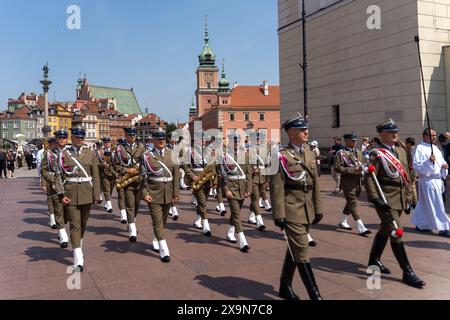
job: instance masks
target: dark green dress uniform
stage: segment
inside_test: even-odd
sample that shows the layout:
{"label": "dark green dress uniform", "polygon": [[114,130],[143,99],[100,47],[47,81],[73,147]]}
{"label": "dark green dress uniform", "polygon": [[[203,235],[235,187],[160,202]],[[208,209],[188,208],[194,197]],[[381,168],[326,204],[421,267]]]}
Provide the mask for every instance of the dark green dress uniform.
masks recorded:
{"label": "dark green dress uniform", "polygon": [[[117,173],[122,177],[126,176],[128,170],[132,168],[136,169],[138,172],[140,169],[140,160],[142,155],[145,150],[145,146],[136,142],[132,144],[118,145],[114,168]],[[139,205],[142,197],[140,187],[140,183],[139,179],[137,179],[123,188],[125,199],[129,236],[129,240],[134,243],[137,239],[137,235],[136,218],[138,213]],[[126,134],[136,135],[136,128],[126,128],[125,130]]]}
{"label": "dark green dress uniform", "polygon": [[[159,251],[162,262],[170,262],[170,255],[164,233],[165,228],[169,211],[175,197],[179,197],[180,194],[179,167],[177,163],[173,161],[172,155],[172,151],[166,148],[162,150],[155,148],[153,150],[145,152],[142,156],[144,162],[146,179],[141,183],[142,191],[142,197],[144,198],[149,194],[153,201],[148,205],[152,219],[154,232],[153,247],[155,251]],[[156,131],[153,134],[154,139],[165,138],[165,133]]]}
{"label": "dark green dress uniform", "polygon": [[[207,205],[209,193],[212,187],[217,184],[217,175],[215,166],[212,162],[209,168],[212,170],[213,178],[205,182],[202,188],[197,191],[193,190],[193,194],[197,201],[196,211],[197,215],[194,225],[198,228],[203,230],[203,234],[207,236],[211,236],[211,231],[208,220],[207,213]],[[200,176],[210,161],[212,161],[210,154],[211,150],[209,148],[205,148],[201,151],[197,148],[192,148],[190,152],[190,164],[185,163],[181,166],[185,172],[185,181],[190,187],[194,183],[193,178],[195,176]]]}
{"label": "dark green dress uniform", "polygon": [[[70,225],[70,233],[71,243],[74,250],[74,267],[83,272],[84,260],[82,249],[82,240],[84,236],[90,214],[92,204],[96,201],[100,201],[100,181],[97,156],[91,150],[86,147],[82,147],[78,149],[72,146],[63,149],[60,154],[60,167],[65,179],[65,184],[64,188],[65,196],[70,199],[70,203],[67,207]],[[72,136],[85,136],[85,130],[82,128],[71,128]]]}
{"label": "dark green dress uniform", "polygon": [[[290,144],[286,147],[280,149],[278,154],[279,168],[277,173],[269,177],[270,192],[273,217],[276,225],[285,230],[289,247],[286,253],[280,280],[280,296],[286,299],[295,300],[299,297],[292,291],[292,279],[297,266],[305,286],[311,299],[317,300],[321,299],[309,260],[309,251],[308,232],[311,224],[319,223],[323,216],[320,193],[320,187],[316,170],[316,159],[314,154],[307,145],[297,146]],[[284,122],[283,127],[286,131],[293,130],[306,130],[309,126],[299,114],[298,115]]]}
{"label": "dark green dress uniform", "polygon": [[[410,166],[405,149],[397,145],[392,146],[381,144],[378,149],[375,149],[370,152],[370,162],[374,167],[375,171],[374,173],[380,185],[387,202],[385,203],[377,188],[375,180],[372,174],[367,174],[365,182],[368,200],[374,204],[377,213],[381,221],[380,228],[375,237],[370,254],[369,265],[378,267],[382,273],[389,274],[390,270],[381,263],[380,259],[389,238],[390,239],[392,250],[399,264],[403,271],[403,282],[411,286],[421,288],[426,284],[415,275],[409,263],[401,237],[395,236],[395,226],[393,222],[394,220],[399,228],[402,228],[400,217],[403,211],[409,208],[407,193],[408,184],[411,183],[411,177]],[[394,133],[398,132],[398,127],[391,119],[390,121],[377,127],[379,133],[385,131]],[[395,161],[400,163],[396,165],[389,161],[383,155],[389,152],[388,156],[393,156]]]}
{"label": "dark green dress uniform", "polygon": [[236,232],[238,235],[240,250],[246,253],[249,249],[241,224],[240,213],[242,209],[246,194],[251,194],[252,180],[252,173],[250,168],[248,155],[245,150],[241,150],[243,154],[238,155],[238,151],[230,154],[225,153],[222,158],[219,167],[219,183],[225,196],[229,190],[233,194],[233,198],[228,200],[231,213],[229,221],[229,229],[227,235],[227,240],[233,243],[237,243],[234,233]]}
{"label": "dark green dress uniform", "polygon": [[67,248],[68,244],[68,236],[65,227],[69,220],[67,211],[59,199],[58,193],[61,188],[58,184],[63,184],[62,177],[58,168],[58,156],[60,151],[57,147],[44,153],[42,163],[42,179],[46,182],[49,206],[51,205],[52,210],[55,217],[56,227],[57,230],[61,248]]}
{"label": "dark green dress uniform", "polygon": [[[343,190],[346,201],[346,205],[344,208],[340,223],[338,224],[338,228],[347,230],[351,230],[351,228],[347,221],[348,216],[352,215],[355,222],[356,228],[359,234],[363,236],[367,235],[371,233],[364,225],[358,213],[358,200],[362,189],[364,172],[363,157],[362,152],[355,147],[352,148],[347,145],[344,149],[338,151],[335,157],[334,167],[336,172],[341,174],[340,185],[340,189]],[[353,133],[344,135],[345,140],[357,141],[357,137]]]}

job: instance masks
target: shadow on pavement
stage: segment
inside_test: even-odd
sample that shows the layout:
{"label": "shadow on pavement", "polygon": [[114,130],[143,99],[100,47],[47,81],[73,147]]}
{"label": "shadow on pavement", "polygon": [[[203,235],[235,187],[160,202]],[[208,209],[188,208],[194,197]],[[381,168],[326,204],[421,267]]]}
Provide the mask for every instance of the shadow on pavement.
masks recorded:
{"label": "shadow on pavement", "polygon": [[108,240],[103,242],[102,246],[100,247],[105,248],[105,252],[114,252],[124,254],[131,252],[154,258],[160,260],[159,253],[153,252],[153,249],[151,245],[141,242],[130,243],[128,240],[124,241]]}
{"label": "shadow on pavement", "polygon": [[48,243],[55,245],[58,245],[57,236],[56,230],[54,233],[48,232],[47,232],[25,231],[17,235],[18,238]]}
{"label": "shadow on pavement", "polygon": [[404,241],[405,245],[407,246],[419,248],[434,249],[450,251],[450,243],[439,242],[433,241]]}
{"label": "shadow on pavement", "polygon": [[[208,275],[197,275],[194,279],[199,281],[199,284],[211,290],[219,293],[225,296],[235,299],[241,298],[255,300],[276,300],[271,296],[276,296],[279,294],[274,290],[273,286],[244,278],[236,277],[212,277]],[[233,293],[226,289],[219,286],[226,284],[234,283],[235,282],[237,286],[232,288]]]}
{"label": "shadow on pavement", "polygon": [[64,250],[58,247],[52,248],[47,248],[35,246],[36,247],[31,247],[25,250],[24,254],[30,257],[30,262],[50,260],[63,264],[67,265],[71,265],[73,263],[72,258],[72,252],[69,250]]}
{"label": "shadow on pavement", "polygon": [[49,223],[49,218],[25,218],[21,221],[23,221],[28,224],[33,224],[45,226],[49,228],[50,228]]}
{"label": "shadow on pavement", "polygon": [[46,209],[27,208],[26,208],[21,212],[26,213],[35,213],[44,215],[48,216],[48,211],[47,207]]}
{"label": "shadow on pavement", "polygon": [[126,233],[126,227],[123,229],[115,227],[103,227],[91,226],[87,226],[86,229],[87,232],[93,233],[97,235],[106,235],[104,234],[112,235],[128,239],[128,236],[123,233]]}

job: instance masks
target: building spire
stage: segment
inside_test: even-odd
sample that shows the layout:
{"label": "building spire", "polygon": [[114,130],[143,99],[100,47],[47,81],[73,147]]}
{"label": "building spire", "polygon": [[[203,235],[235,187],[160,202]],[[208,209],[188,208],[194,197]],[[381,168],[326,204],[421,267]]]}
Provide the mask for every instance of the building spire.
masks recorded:
{"label": "building spire", "polygon": [[208,16],[206,13],[205,20],[205,36],[204,41],[205,39],[205,45],[208,45],[209,41],[208,23]]}

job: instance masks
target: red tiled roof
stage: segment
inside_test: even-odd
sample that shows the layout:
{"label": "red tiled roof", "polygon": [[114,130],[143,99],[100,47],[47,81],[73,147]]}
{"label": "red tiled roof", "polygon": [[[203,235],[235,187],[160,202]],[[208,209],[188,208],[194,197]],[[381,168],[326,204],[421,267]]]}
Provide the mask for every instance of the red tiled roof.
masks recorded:
{"label": "red tiled roof", "polygon": [[232,107],[280,107],[280,91],[279,86],[269,86],[269,95],[265,97],[264,93],[263,88],[259,86],[238,86],[232,90],[231,95],[231,101]]}

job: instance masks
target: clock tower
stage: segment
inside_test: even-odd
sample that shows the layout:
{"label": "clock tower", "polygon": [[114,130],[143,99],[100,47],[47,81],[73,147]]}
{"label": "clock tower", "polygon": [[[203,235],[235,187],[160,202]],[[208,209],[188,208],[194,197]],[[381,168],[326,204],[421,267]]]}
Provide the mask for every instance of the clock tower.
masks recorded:
{"label": "clock tower", "polygon": [[199,66],[196,73],[197,75],[197,88],[196,92],[197,102],[197,117],[201,117],[205,112],[213,107],[218,105],[219,77],[219,70],[215,63],[216,57],[209,45],[209,38],[207,20],[205,26],[205,31],[204,46],[202,51],[199,56]]}

